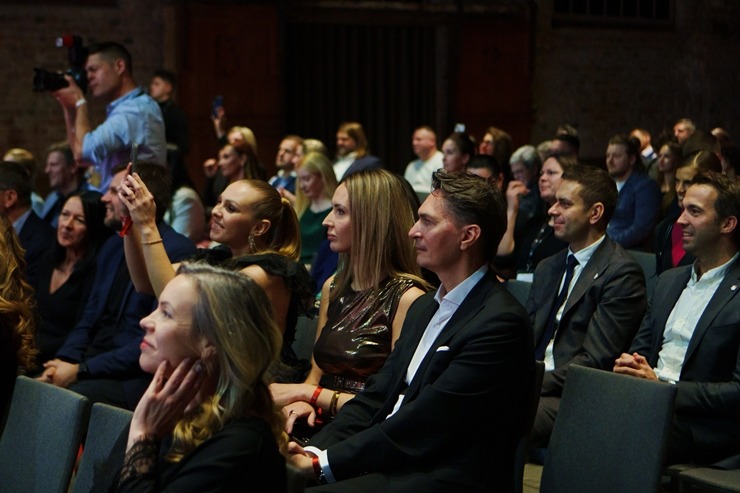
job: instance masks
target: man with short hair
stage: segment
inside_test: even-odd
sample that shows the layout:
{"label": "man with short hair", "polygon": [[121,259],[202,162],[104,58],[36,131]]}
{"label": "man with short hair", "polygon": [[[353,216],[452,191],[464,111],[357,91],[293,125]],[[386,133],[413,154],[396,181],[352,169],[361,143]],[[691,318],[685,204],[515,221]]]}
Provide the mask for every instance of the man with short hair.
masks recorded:
{"label": "man with short hair", "polygon": [[697,258],[692,265],[667,270],[658,278],[650,308],[628,352],[622,355],[615,361],[614,372],[652,380],[660,380],[677,386],[673,421],[668,443],[667,460],[668,464],[690,462],[709,464],[734,456],[734,463],[727,461],[723,465],[728,468],[739,468],[740,450],[740,307],[740,264],[738,252],[740,248],[740,183],[718,173],[709,171],[696,176],[682,199],[684,209],[678,221],[683,230],[683,248]]}
{"label": "man with short hair", "polygon": [[422,202],[430,192],[431,182],[433,172],[443,167],[443,155],[437,147],[436,134],[431,127],[425,125],[415,129],[412,139],[412,149],[417,158],[416,160],[410,162],[407,166],[404,173],[404,178],[409,182],[419,198]]}
{"label": "man with short hair", "polygon": [[609,140],[606,152],[606,168],[616,183],[618,192],[617,206],[607,228],[607,233],[611,239],[625,248],[630,249],[644,248],[649,250],[651,246],[652,234],[660,213],[661,203],[660,189],[656,181],[651,179],[642,171],[644,170],[636,143],[625,135],[616,135]]}
{"label": "man with short hair", "polygon": [[164,166],[166,162],[166,139],[162,113],[158,105],[133,79],[131,55],[121,44],[106,42],[91,47],[85,66],[90,92],[93,97],[107,103],[105,121],[94,130],[91,125],[87,102],[82,91],[71,76],[65,76],[70,86],[56,91],[52,95],[61,103],[64,113],[68,139],[76,160],[80,165],[87,166],[90,162],[95,168],[89,172],[89,184],[103,193],[107,190],[112,177],[113,166],[128,163],[132,144],[138,144],[138,159],[152,161]]}
{"label": "man with short hair", "polygon": [[557,134],[550,142],[549,152],[552,154],[557,154],[571,156],[577,160],[580,147],[580,140],[578,136],[570,134]]}
{"label": "man with short hair", "polygon": [[184,159],[189,150],[189,144],[188,123],[186,115],[174,100],[174,94],[176,87],[176,78],[173,72],[163,69],[159,69],[154,72],[149,84],[149,94],[158,104],[163,117],[167,147],[167,163],[171,170],[178,166],[185,166]]}
{"label": "man with short hair", "polygon": [[676,122],[674,126],[673,131],[674,136],[679,144],[683,144],[696,132],[696,127],[693,121],[687,118],[682,118]]}
{"label": "man with short hair", "polygon": [[58,217],[67,198],[72,194],[90,190],[89,186],[85,180],[82,168],[75,162],[74,157],[68,143],[64,141],[50,146],[47,152],[46,163],[44,170],[49,180],[50,191],[45,200],[40,214],[41,218],[55,228],[58,223]]}
{"label": "man with short hair", "polygon": [[606,171],[592,166],[576,165],[565,172],[556,194],[556,202],[549,210],[556,238],[568,243],[568,248],[540,262],[537,267],[527,306],[534,329],[536,358],[545,361],[545,372],[539,405],[531,437],[535,447],[547,447],[556,418],[569,367],[574,364],[607,370],[611,368],[614,357],[628,347],[638,328],[646,307],[646,292],[644,276],[640,267],[627,252],[606,235],[606,227],[617,201],[616,187]]}
{"label": "man with short hair", "polygon": [[36,281],[39,266],[44,260],[45,254],[56,242],[56,233],[54,229],[38,217],[31,207],[31,196],[30,179],[26,168],[21,164],[4,160],[0,165],[0,211],[7,215],[15,230],[19,240],[25,251],[26,268],[25,273],[26,279],[33,285]]}
{"label": "man with short hair", "polygon": [[648,175],[653,179],[657,181],[659,176],[658,161],[658,156],[651,144],[651,135],[648,130],[641,128],[635,128],[630,132],[630,136],[638,139],[640,143],[640,148],[639,148],[642,161]]}
{"label": "man with short hair", "polygon": [[502,189],[504,180],[504,173],[500,165],[497,161],[495,157],[491,155],[479,154],[471,158],[466,165],[466,171],[481,177],[494,184],[500,190]]}
{"label": "man with short hair", "polygon": [[514,452],[523,428],[525,411],[533,383],[534,371],[531,328],[521,305],[502,287],[488,266],[506,226],[505,206],[500,191],[486,181],[470,174],[440,172],[433,174],[432,191],[419,210],[419,219],[408,234],[415,240],[418,264],[436,273],[442,283],[436,293],[426,293],[411,306],[395,349],[379,372],[370,377],[364,390],[344,405],[334,420],[311,440],[305,450],[294,443],[289,444],[290,460],[306,477],[329,483],[311,491],[393,492],[508,491],[514,488]]}
{"label": "man with short hair", "polygon": [[[106,206],[105,225],[119,232],[105,242],[98,253],[96,277],[82,319],[70,333],[54,359],[44,364],[45,371],[39,379],[58,386],[68,388],[88,397],[93,402],[101,402],[133,410],[151,378],[139,368],[140,344],[145,332],[139,325],[140,320],[154,309],[157,300],[154,296],[135,292],[124,255],[123,239],[120,235],[124,208],[118,196],[118,188],[128,174],[125,166],[113,168],[113,176],[108,190],[101,200]],[[171,262],[181,261],[195,254],[194,244],[173,230],[162,220],[170,199],[170,185],[166,169],[156,163],[142,162],[138,164],[138,173],[149,188],[155,199],[158,229]]]}
{"label": "man with short hair", "polygon": [[269,183],[278,190],[285,189],[294,195],[296,191],[296,185],[297,175],[295,169],[296,162],[295,158],[303,144],[303,139],[296,135],[287,135],[281,142],[277,152],[275,164],[277,169],[277,174],[270,179]]}

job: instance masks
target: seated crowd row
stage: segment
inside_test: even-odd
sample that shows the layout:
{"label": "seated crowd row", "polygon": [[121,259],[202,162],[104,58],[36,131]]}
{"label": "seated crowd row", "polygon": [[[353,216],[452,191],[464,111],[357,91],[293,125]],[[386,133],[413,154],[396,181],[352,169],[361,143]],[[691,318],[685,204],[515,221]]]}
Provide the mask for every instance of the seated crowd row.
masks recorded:
{"label": "seated crowd row", "polygon": [[[357,123],[338,131],[337,146],[345,149],[344,173],[320,151],[308,152],[271,181],[230,174],[225,157],[213,179],[226,178],[210,213],[209,248],[200,249],[166,223],[171,179],[165,167],[146,162],[115,168],[107,192],[77,191],[66,197],[59,208],[56,237],[43,235],[43,222],[32,212],[27,170],[7,161],[0,166],[0,181],[11,205],[26,209],[18,216],[12,206],[2,215],[7,277],[13,280],[2,297],[13,302],[13,328],[2,359],[27,370],[47,382],[74,390],[98,401],[136,410],[117,487],[124,491],[146,481],[185,486],[220,453],[253,466],[222,473],[236,483],[254,480],[254,471],[274,470],[278,448],[310,478],[361,491],[383,491],[412,484],[433,491],[510,484],[513,455],[537,359],[545,361],[546,371],[532,437],[533,446],[547,447],[569,365],[578,364],[679,385],[668,460],[712,463],[739,454],[740,423],[735,416],[740,398],[740,335],[736,303],[740,190],[735,178],[720,174],[721,160],[710,150],[689,154],[675,172],[675,211],[664,220],[666,232],[655,234],[660,275],[650,309],[642,270],[618,239],[648,215],[641,209],[660,188],[656,180],[630,186],[642,160],[636,141],[616,136],[607,146],[607,172],[552,149],[540,159],[534,148],[515,152],[510,160],[513,179],[504,187],[506,173],[497,164],[494,129],[483,138],[478,156],[471,137],[457,132],[444,142],[441,167],[421,146],[435,135],[427,126],[415,130],[413,144],[420,161],[445,169],[430,172],[424,189],[412,161],[404,180],[380,168],[380,161],[356,150],[364,138]],[[291,349],[299,316],[312,316],[318,298],[318,329],[311,363],[299,360]],[[525,274],[533,281],[525,311],[503,287],[504,280]],[[507,423],[481,430],[473,418],[485,410],[490,423]],[[294,195],[287,178],[295,171],[301,184]],[[253,448],[270,435],[271,452]],[[134,467],[133,462],[154,453],[147,467]],[[9,399],[10,377],[3,376],[3,396]],[[556,141],[573,144],[578,139],[569,133]],[[656,213],[640,245],[652,235]],[[159,446],[169,453],[163,461],[156,460]],[[536,187],[522,168],[540,178]],[[542,160],[541,170],[523,162]],[[273,413],[273,403],[284,410],[281,417]],[[306,143],[291,135],[297,149]],[[302,244],[316,249],[306,257]],[[221,154],[239,147],[228,143]]]}

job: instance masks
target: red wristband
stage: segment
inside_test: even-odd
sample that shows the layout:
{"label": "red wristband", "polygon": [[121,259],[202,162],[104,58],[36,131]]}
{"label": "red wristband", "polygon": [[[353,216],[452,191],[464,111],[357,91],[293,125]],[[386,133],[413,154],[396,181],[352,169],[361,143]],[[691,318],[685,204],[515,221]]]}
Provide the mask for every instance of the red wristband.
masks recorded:
{"label": "red wristband", "polygon": [[129,230],[132,224],[132,220],[130,216],[123,216],[121,217],[122,227],[119,233],[120,238],[121,237],[128,235]]}
{"label": "red wristband", "polygon": [[322,471],[323,472],[320,465],[319,458],[315,456],[315,457],[312,458],[312,464],[315,476],[318,480],[322,475]]}
{"label": "red wristband", "polygon": [[317,386],[309,402],[311,406],[315,407],[317,403],[317,401],[323,389],[321,386]]}

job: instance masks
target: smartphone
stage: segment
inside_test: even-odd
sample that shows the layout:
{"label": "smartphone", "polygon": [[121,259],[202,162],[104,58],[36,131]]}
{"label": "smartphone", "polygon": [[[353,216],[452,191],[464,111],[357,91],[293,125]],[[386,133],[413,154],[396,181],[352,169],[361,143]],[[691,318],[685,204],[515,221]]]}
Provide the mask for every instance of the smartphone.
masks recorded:
{"label": "smartphone", "polygon": [[454,128],[454,132],[463,133],[466,131],[466,125],[462,123],[457,123]]}
{"label": "smartphone", "polygon": [[217,113],[218,108],[219,108],[223,107],[224,99],[222,95],[218,95],[214,97],[212,104],[212,114],[213,118],[218,118],[218,111]]}

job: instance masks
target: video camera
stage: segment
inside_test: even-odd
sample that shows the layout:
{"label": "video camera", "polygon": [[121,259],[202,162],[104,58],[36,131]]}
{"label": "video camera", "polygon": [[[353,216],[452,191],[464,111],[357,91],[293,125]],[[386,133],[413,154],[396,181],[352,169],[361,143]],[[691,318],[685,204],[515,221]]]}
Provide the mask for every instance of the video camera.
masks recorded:
{"label": "video camera", "polygon": [[[68,47],[68,56],[70,67],[65,73],[73,77],[76,83],[84,93],[87,89],[88,82],[86,77],[85,66],[88,55],[88,49],[83,46],[83,42],[81,37],[76,35],[64,35],[56,39],[56,46],[60,48],[64,47]],[[34,68],[33,91],[37,92],[50,91],[55,91],[69,85],[62,72],[51,72],[41,68]]]}

